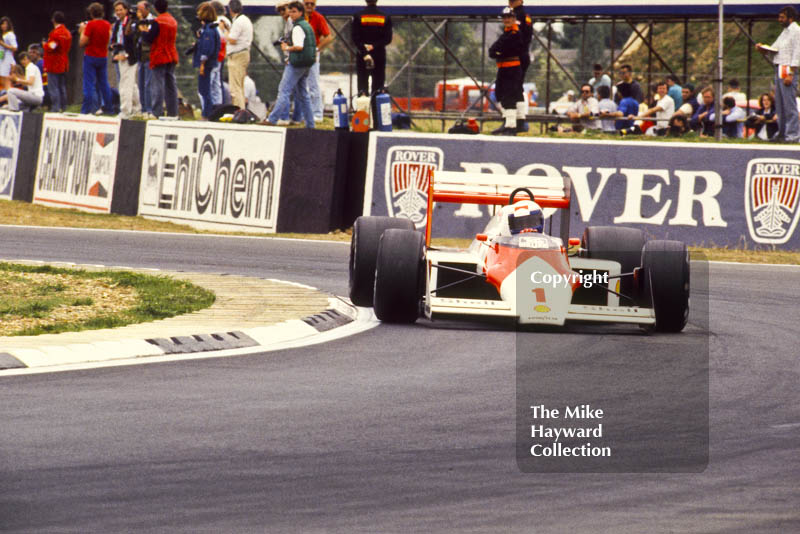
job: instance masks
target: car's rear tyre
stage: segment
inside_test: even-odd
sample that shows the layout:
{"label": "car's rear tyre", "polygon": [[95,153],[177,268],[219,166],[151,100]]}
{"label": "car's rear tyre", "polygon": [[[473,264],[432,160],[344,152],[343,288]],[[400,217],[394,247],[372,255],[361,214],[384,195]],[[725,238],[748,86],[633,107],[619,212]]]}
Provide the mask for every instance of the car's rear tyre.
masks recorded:
{"label": "car's rear tyre", "polygon": [[642,251],[641,263],[642,291],[642,304],[654,308],[656,319],[655,330],[661,332],[681,332],[687,323],[689,312],[690,280],[689,254],[686,245],[680,241],[652,240],[646,243]]}
{"label": "car's rear tyre", "polygon": [[[582,242],[585,257],[590,258],[614,261],[621,264],[621,273],[631,273],[635,268],[639,267],[642,255],[642,250],[646,242],[645,234],[642,230],[631,228],[607,226],[589,226],[584,230]],[[620,278],[620,293],[629,297],[635,298],[638,292],[632,275]],[[620,305],[633,305],[633,302],[626,299],[620,299]]]}
{"label": "car's rear tyre", "polygon": [[352,302],[358,306],[372,306],[376,263],[379,241],[384,231],[391,228],[414,230],[413,222],[405,218],[369,216],[362,216],[355,221],[351,243],[349,267],[349,295]]}
{"label": "car's rear tyre", "polygon": [[413,323],[419,316],[425,275],[423,266],[424,244],[424,235],[416,231],[396,229],[389,229],[383,232],[379,245],[375,275],[374,300],[374,311],[377,318],[382,321],[394,323]]}

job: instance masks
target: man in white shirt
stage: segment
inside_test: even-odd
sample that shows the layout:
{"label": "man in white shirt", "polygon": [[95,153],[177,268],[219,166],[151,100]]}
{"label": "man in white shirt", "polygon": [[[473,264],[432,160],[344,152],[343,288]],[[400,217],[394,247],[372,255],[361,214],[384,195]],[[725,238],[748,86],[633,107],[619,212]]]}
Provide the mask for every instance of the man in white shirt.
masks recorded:
{"label": "man in white shirt", "polygon": [[31,61],[27,52],[21,52],[18,56],[19,64],[25,69],[25,73],[24,77],[12,73],[10,76],[12,83],[17,83],[26,86],[25,90],[12,87],[8,89],[6,95],[0,96],[0,103],[7,100],[9,111],[19,111],[23,107],[35,107],[41,105],[44,97],[44,92],[41,73],[36,65]]}
{"label": "man in white shirt", "polygon": [[656,121],[655,125],[647,131],[647,135],[656,135],[661,136],[666,135],[669,127],[669,120],[675,112],[675,107],[674,100],[668,94],[668,83],[664,80],[657,82],[657,93],[659,97],[655,105],[643,113],[642,116],[649,117],[655,117]]}
{"label": "man in white shirt", "polygon": [[607,133],[616,133],[615,118],[618,107],[614,101],[610,99],[611,94],[611,90],[610,86],[604,85],[600,85],[597,89],[597,95],[599,99],[598,105],[599,115],[601,118],[602,130]]}
{"label": "man in white shirt", "polygon": [[593,87],[589,84],[584,84],[581,88],[581,97],[570,106],[567,111],[567,115],[575,125],[573,127],[574,132],[581,131],[584,127],[593,130],[598,130],[601,128],[600,121],[595,118],[599,112],[598,101],[592,96],[593,92]]}
{"label": "man in white shirt", "polygon": [[242,12],[242,5],[241,0],[231,0],[228,6],[233,19],[230,30],[226,34],[226,60],[228,65],[229,81],[232,103],[241,110],[246,108],[244,93],[244,81],[250,61],[250,49],[253,39],[253,28],[252,23]]}
{"label": "man in white shirt", "polygon": [[777,141],[796,142],[800,141],[800,122],[795,97],[798,87],[798,69],[800,65],[800,27],[796,22],[798,14],[794,7],[788,6],[781,9],[778,16],[778,22],[785,28],[771,47],[758,43],[755,48],[775,65],[775,101],[778,118],[778,132],[773,139]]}

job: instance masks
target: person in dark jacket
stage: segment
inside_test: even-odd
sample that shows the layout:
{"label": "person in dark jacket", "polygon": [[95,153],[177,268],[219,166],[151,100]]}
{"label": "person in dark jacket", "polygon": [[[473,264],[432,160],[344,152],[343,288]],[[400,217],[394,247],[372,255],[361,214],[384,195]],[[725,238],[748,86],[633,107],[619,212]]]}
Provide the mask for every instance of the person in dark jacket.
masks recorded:
{"label": "person in dark jacket", "polygon": [[[358,52],[356,57],[357,79],[358,92],[369,95],[374,93],[385,86],[386,46],[392,42],[392,23],[391,18],[380,11],[376,5],[378,0],[366,0],[367,7],[353,15],[351,34],[353,42]],[[369,80],[371,76],[372,86],[370,91]]]}
{"label": "person in dark jacket", "polygon": [[221,40],[216,21],[217,17],[216,11],[210,2],[202,2],[197,9],[197,16],[203,26],[198,32],[198,38],[194,48],[193,67],[198,68],[198,89],[202,102],[202,117],[206,119],[210,116],[213,106],[211,94],[211,74],[217,63]]}
{"label": "person in dark jacket", "polygon": [[504,125],[492,133],[496,135],[516,135],[517,131],[516,114],[516,105],[522,93],[522,72],[520,56],[526,52],[522,36],[519,29],[514,11],[510,8],[505,8],[502,13],[502,18],[504,30],[496,42],[492,44],[489,50],[489,57],[496,61],[498,69],[495,90],[496,98],[503,108]]}
{"label": "person in dark jacket", "polygon": [[179,58],[176,46],[177,22],[173,16],[168,12],[168,0],[155,0],[154,6],[158,16],[150,22],[149,29],[142,39],[146,43],[150,44],[150,56],[152,112],[157,118],[162,115],[166,102],[166,115],[174,117],[178,117],[178,92],[175,71]]}

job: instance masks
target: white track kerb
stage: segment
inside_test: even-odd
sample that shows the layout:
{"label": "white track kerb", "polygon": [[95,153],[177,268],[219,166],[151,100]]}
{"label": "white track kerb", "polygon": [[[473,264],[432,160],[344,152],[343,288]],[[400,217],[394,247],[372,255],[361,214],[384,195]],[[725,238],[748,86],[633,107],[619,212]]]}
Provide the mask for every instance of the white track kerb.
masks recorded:
{"label": "white track kerb", "polygon": [[[62,344],[49,342],[38,345],[30,338],[14,347],[14,337],[4,337],[0,351],[0,376],[51,372],[185,360],[239,356],[307,346],[343,338],[363,332],[379,324],[370,309],[354,307],[348,299],[328,296],[328,308],[306,318],[287,320],[273,324],[253,327],[251,322],[247,328],[217,330],[207,327],[187,328],[183,336],[159,337],[158,329],[154,328],[151,338],[127,338],[114,330],[90,331],[57,335],[69,341]],[[278,280],[269,280],[269,282],[317,291],[309,286]],[[82,334],[86,335],[85,342],[73,342]]]}

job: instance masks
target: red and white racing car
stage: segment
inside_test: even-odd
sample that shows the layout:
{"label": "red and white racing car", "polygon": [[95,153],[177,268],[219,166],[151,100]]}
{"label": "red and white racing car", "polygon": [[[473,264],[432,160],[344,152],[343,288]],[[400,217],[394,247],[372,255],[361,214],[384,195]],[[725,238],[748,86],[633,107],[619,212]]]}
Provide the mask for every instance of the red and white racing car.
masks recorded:
{"label": "red and white racing car", "polygon": [[[688,320],[690,267],[687,246],[680,241],[646,240],[642,230],[620,227],[587,227],[581,239],[569,238],[571,183],[568,178],[514,176],[436,171],[429,184],[427,228],[423,235],[408,218],[360,217],[355,224],[351,244],[350,267],[350,298],[357,306],[373,306],[376,317],[385,322],[412,323],[422,314],[431,319],[442,316],[488,316],[516,318],[519,324],[562,325],[568,320],[637,324],[646,329],[668,332],[681,332]],[[466,251],[431,247],[433,209],[436,202],[471,203],[493,206],[494,214]],[[559,238],[545,233],[544,216],[548,215],[551,234],[555,215],[560,219]]]}

